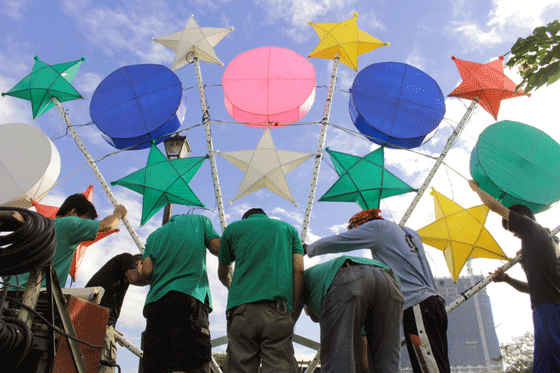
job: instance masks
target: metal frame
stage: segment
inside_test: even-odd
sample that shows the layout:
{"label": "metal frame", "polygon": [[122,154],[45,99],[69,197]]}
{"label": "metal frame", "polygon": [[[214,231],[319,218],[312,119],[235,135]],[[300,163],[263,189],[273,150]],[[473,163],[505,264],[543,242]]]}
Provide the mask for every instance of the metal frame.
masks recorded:
{"label": "metal frame", "polygon": [[327,97],[323,117],[321,123],[321,130],[314,167],[305,213],[300,236],[302,242],[305,242],[310,221],[313,204],[318,180],[318,176],[322,159],[326,137],[327,129],[329,121],[331,107],[335,89],[338,69],[339,61],[339,54],[337,53],[334,59]]}
{"label": "metal frame", "polygon": [[[91,168],[114,207],[118,206],[118,203],[115,197],[96,164],[92,157],[74,128],[73,127],[64,109],[56,97],[52,97],[52,100],[65,122],[65,123],[76,143],[84,155]],[[121,219],[141,253],[144,253],[144,246],[127,217],[125,216]]]}

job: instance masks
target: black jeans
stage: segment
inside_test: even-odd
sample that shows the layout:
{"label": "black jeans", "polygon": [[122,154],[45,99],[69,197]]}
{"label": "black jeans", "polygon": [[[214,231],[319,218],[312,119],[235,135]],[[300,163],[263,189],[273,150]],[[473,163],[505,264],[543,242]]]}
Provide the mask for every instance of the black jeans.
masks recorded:
{"label": "black jeans", "polygon": [[177,291],[170,291],[157,301],[146,305],[144,309],[144,316],[148,319],[144,339],[144,351],[143,360],[145,373],[182,371],[187,372],[209,372],[209,363],[211,359],[211,348],[208,317],[209,307],[191,296]]}

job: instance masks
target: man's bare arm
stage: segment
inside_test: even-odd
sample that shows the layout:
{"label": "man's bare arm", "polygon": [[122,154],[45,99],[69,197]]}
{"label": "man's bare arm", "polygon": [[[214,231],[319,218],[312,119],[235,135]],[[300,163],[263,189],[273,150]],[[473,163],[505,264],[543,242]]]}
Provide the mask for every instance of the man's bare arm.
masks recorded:
{"label": "man's bare arm", "polygon": [[118,225],[122,218],[126,216],[127,212],[126,208],[122,205],[118,205],[115,209],[113,213],[105,218],[100,222],[99,231],[104,232],[110,231],[117,228]]}
{"label": "man's bare arm", "polygon": [[293,268],[293,299],[292,304],[294,312],[294,321],[298,319],[301,312],[301,296],[303,291],[304,279],[304,273],[303,254],[292,254]]}
{"label": "man's bare arm", "polygon": [[219,264],[218,269],[218,275],[219,279],[224,286],[229,289],[230,286],[232,281],[233,269],[232,265],[227,265]]}
{"label": "man's bare arm", "polygon": [[207,246],[211,254],[212,254],[218,257],[221,240],[220,238],[214,238],[216,239],[212,239],[208,242]]}
{"label": "man's bare arm", "polygon": [[504,272],[502,268],[498,268],[492,275],[492,280],[495,282],[505,282],[511,286],[518,291],[529,294],[529,288],[527,283],[510,277],[509,275]]}
{"label": "man's bare arm", "polygon": [[481,189],[480,188],[478,182],[474,180],[468,180],[469,185],[474,192],[477,193],[483,204],[487,206],[491,210],[499,214],[503,218],[509,222],[509,214],[510,210],[497,200],[493,197]]}

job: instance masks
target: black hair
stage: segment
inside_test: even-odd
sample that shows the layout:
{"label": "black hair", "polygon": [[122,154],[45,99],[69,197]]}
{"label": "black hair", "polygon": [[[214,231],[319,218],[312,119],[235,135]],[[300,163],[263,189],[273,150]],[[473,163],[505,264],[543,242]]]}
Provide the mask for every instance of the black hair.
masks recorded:
{"label": "black hair", "polygon": [[141,254],[135,254],[134,257],[135,261],[142,261],[143,259],[143,255]]}
{"label": "black hair", "polygon": [[[509,210],[514,212],[520,215],[526,216],[527,217],[534,221],[536,221],[536,219],[534,213],[526,206],[522,204],[515,204],[511,206],[510,205]],[[502,225],[505,230],[508,230],[508,222],[506,219],[502,219]]]}
{"label": "black hair", "polygon": [[266,213],[260,208],[252,208],[248,210],[247,210],[242,217],[242,220],[247,218],[251,215],[256,214],[262,214],[266,215]]}
{"label": "black hair", "polygon": [[82,194],[73,194],[67,198],[63,203],[59,209],[56,214],[57,217],[61,217],[65,216],[75,209],[78,216],[85,216],[91,219],[96,219],[98,216],[97,212],[93,204]]}

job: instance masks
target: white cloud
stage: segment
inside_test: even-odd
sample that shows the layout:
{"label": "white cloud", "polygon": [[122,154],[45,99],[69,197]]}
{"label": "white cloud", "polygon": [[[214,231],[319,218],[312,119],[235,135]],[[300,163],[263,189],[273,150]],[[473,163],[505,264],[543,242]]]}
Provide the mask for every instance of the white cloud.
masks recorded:
{"label": "white cloud", "polygon": [[[180,30],[184,25],[184,19],[173,18],[174,13],[164,1],[151,2],[147,4],[140,3],[126,9],[118,7],[114,8],[87,1],[79,2],[64,0],[63,11],[78,24],[78,29],[90,43],[97,46],[110,56],[127,51],[140,62],[165,63],[169,61],[172,51],[156,43],[149,43],[152,37],[163,35]],[[130,56],[126,61],[131,61]]]}
{"label": "white cloud", "polygon": [[[281,28],[282,33],[288,36],[297,43],[302,43],[306,41],[313,35],[313,31],[308,25],[308,21],[319,22],[324,22],[322,18],[333,15],[339,16],[341,22],[350,18],[360,2],[353,0],[254,0],[255,4],[262,6],[267,15],[265,22],[275,24],[276,22],[288,24],[290,26]],[[373,29],[384,31],[387,29],[386,25],[381,21],[373,11],[362,14],[359,22],[359,28],[367,31]]]}
{"label": "white cloud", "polygon": [[519,37],[526,37],[536,27],[552,21],[560,15],[560,0],[540,0],[532,1],[529,7],[527,1],[519,0],[493,0],[491,9],[486,24],[482,24],[471,19],[471,12],[466,6],[477,7],[476,2],[468,2],[460,1],[455,4],[454,15],[462,18],[454,22],[453,31],[465,37],[467,41],[466,45],[468,50],[490,48],[503,42],[513,42]]}
{"label": "white cloud", "polygon": [[427,61],[427,58],[421,54],[420,48],[419,48],[418,44],[415,44],[414,47],[407,57],[406,62],[408,64],[417,68],[421,70],[425,70]]}
{"label": "white cloud", "polygon": [[102,79],[98,74],[93,73],[89,72],[84,72],[86,73],[78,74],[73,82],[74,87],[81,93],[84,97],[89,96],[91,97],[97,86],[98,86]]}
{"label": "white cloud", "polygon": [[23,13],[27,8],[30,3],[30,0],[2,0],[0,3],[0,13],[15,20],[21,21],[23,18]]}

